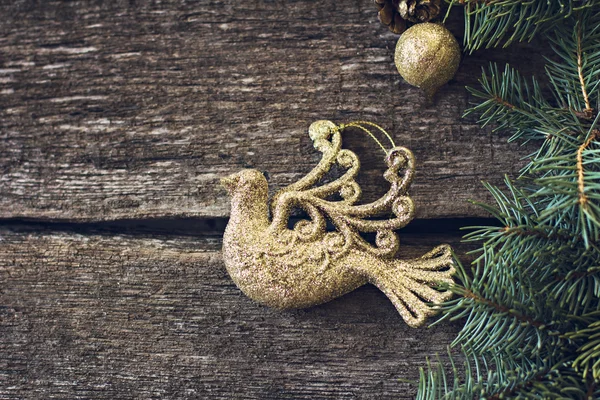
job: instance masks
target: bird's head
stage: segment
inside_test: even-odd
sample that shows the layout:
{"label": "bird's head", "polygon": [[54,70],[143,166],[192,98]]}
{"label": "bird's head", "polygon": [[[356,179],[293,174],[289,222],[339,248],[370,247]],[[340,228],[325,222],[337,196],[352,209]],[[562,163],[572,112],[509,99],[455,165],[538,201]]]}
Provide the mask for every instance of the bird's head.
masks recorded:
{"label": "bird's head", "polygon": [[258,197],[266,196],[268,192],[268,184],[264,174],[255,169],[245,169],[226,177],[221,178],[220,182],[231,196],[233,196],[238,193],[246,193],[252,196],[260,196]]}

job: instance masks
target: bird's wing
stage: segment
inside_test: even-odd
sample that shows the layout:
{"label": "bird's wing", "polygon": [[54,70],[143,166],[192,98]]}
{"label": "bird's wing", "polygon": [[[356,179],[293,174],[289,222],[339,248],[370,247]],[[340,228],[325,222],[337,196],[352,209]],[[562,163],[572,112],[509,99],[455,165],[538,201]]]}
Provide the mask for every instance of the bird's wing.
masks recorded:
{"label": "bird's wing", "polygon": [[[386,194],[372,203],[356,205],[362,190],[355,180],[360,168],[360,163],[356,154],[349,150],[341,148],[341,133],[339,128],[330,121],[319,121],[311,125],[309,132],[315,148],[323,153],[322,159],[314,169],[299,181],[283,189],[275,195],[271,204],[273,218],[270,230],[272,234],[292,245],[298,241],[305,242],[323,239],[331,244],[333,255],[345,253],[350,247],[355,245],[378,256],[390,257],[394,255],[398,247],[398,237],[394,231],[406,225],[414,217],[414,205],[406,193],[414,174],[414,157],[408,149],[401,147],[394,147],[386,157],[387,169],[383,176],[390,184],[390,188]],[[287,228],[291,210],[295,208],[302,208],[308,215],[309,219],[298,221],[292,230]],[[345,171],[339,178],[321,185],[317,185],[334,165]],[[376,246],[371,245],[361,237],[360,233],[376,232]],[[391,209],[393,217],[385,219],[372,219]],[[338,231],[326,233],[326,224],[328,218]],[[330,199],[337,194],[339,199]]]}

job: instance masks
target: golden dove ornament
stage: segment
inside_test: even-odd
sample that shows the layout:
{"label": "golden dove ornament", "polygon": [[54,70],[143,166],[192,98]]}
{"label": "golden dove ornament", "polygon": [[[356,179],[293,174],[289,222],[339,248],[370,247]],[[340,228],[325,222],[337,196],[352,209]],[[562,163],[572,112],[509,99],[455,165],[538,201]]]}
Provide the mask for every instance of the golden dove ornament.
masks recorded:
{"label": "golden dove ornament", "polygon": [[[367,283],[373,283],[390,299],[408,325],[415,327],[420,325],[435,312],[426,302],[440,303],[451,298],[451,292],[435,290],[435,285],[441,282],[451,283],[454,270],[450,246],[442,244],[418,259],[404,260],[395,258],[399,248],[399,239],[396,230],[408,224],[414,218],[414,204],[406,192],[414,176],[415,162],[412,152],[404,147],[396,147],[387,133],[394,148],[386,152],[387,169],[383,177],[391,184],[388,192],[376,201],[366,204],[356,204],[361,195],[361,189],[355,180],[361,164],[355,153],[342,147],[342,132],[349,127],[359,128],[373,136],[365,126],[379,126],[366,122],[357,122],[338,126],[330,121],[316,121],[309,127],[309,135],[316,149],[322,153],[322,158],[316,167],[300,180],[275,194],[269,207],[267,181],[262,173],[253,169],[245,169],[220,180],[231,196],[231,214],[223,239],[223,255],[226,268],[236,285],[250,298],[265,305],[281,309],[304,308],[324,303],[343,295]],[[297,221],[292,229],[288,228],[288,220],[293,209],[303,209],[308,217]],[[334,166],[343,171],[341,177],[323,184],[323,179]],[[370,244],[360,233],[375,233],[375,244]],[[377,219],[382,213],[391,211],[394,215],[387,219]],[[336,229],[327,231],[327,219]]]}

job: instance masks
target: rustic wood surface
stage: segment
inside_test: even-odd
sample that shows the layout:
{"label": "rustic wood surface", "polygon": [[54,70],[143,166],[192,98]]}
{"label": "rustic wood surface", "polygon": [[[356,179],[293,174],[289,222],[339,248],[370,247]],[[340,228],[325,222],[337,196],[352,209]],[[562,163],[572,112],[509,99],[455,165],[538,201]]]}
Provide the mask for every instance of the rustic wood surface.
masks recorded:
{"label": "rustic wood surface", "polygon": [[[418,206],[417,219],[401,237],[403,257],[419,256],[438,243],[449,242],[464,259],[468,246],[459,242],[459,228],[486,214],[465,200],[489,198],[479,181],[501,182],[504,173],[515,174],[530,148],[506,143],[506,137],[479,128],[473,118],[460,119],[471,98],[463,86],[476,83],[481,67],[492,61],[511,62],[527,74],[542,70],[539,43],[467,55],[455,79],[429,105],[420,91],[402,82],[393,65],[394,36],[378,23],[372,1],[233,1],[112,1],[0,0],[0,327],[0,399],[116,399],[412,399],[416,387],[401,380],[416,381],[427,356],[444,353],[460,324],[444,324],[431,329],[408,329],[385,296],[369,285],[328,304],[303,311],[281,312],[261,307],[240,294],[226,274],[220,254],[220,240],[229,210],[228,200],[217,184],[219,177],[250,166],[267,172],[273,190],[298,180],[319,161],[306,132],[311,122],[322,118],[336,121],[369,120],[388,128],[398,143],[412,149],[418,160],[418,174],[411,193]],[[367,200],[385,191],[381,150],[357,132],[347,135],[344,143],[358,152],[363,165],[361,183]],[[447,24],[461,40],[461,12]]]}
{"label": "rustic wood surface", "polygon": [[[481,68],[491,60],[508,61],[521,66],[526,73],[541,68],[539,45],[468,55],[455,79],[440,91],[434,104],[428,106],[421,91],[402,82],[392,61],[396,37],[378,22],[372,1],[364,0],[341,4],[340,0],[187,2],[174,0],[158,2],[31,1],[5,2],[0,8],[0,108],[2,147],[0,151],[0,216],[68,220],[107,220],[155,217],[222,217],[228,215],[228,199],[217,183],[219,177],[248,166],[267,171],[274,189],[298,180],[319,160],[306,132],[310,123],[320,118],[343,122],[365,118],[389,129],[398,143],[411,148],[418,159],[418,175],[412,191],[420,218],[459,217],[484,214],[467,201],[488,198],[479,181],[499,182],[505,173],[516,174],[520,157],[530,152],[461,118],[469,99],[464,85],[475,83]],[[379,148],[358,133],[346,139],[350,146],[360,150],[365,178],[362,183],[368,198],[381,191],[383,163]],[[459,11],[449,27],[460,37],[461,16]]]}
{"label": "rustic wood surface", "polygon": [[[409,329],[385,296],[370,285],[325,305],[301,311],[277,311],[257,305],[240,293],[225,273],[220,252],[220,239],[194,236],[136,235],[62,232],[14,227],[0,230],[1,331],[0,352],[0,398],[97,398],[308,399],[405,399],[414,396],[415,386],[399,380],[418,381],[418,367],[424,365],[427,356],[445,352],[450,338],[456,334],[458,325],[445,324],[432,328]],[[466,247],[457,243],[458,235],[414,233],[403,236],[407,258],[421,255],[441,240],[454,244],[463,253]]]}

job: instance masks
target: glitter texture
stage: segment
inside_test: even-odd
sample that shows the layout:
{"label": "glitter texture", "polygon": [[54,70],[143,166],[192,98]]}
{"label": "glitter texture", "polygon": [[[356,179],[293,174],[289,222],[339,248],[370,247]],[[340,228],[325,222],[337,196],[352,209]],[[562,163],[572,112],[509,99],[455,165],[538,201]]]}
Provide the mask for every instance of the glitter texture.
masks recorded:
{"label": "glitter texture", "polygon": [[460,47],[454,36],[444,26],[433,23],[424,23],[414,25],[402,34],[397,43],[394,60],[400,75],[410,84],[424,90],[428,97],[432,98],[438,88],[447,83],[455,74],[459,66],[461,55]]}
{"label": "glitter texture", "polygon": [[[451,283],[454,270],[450,246],[441,245],[418,259],[402,260],[394,258],[399,248],[399,239],[396,230],[405,226],[414,216],[414,206],[406,191],[413,178],[415,162],[412,152],[402,147],[395,147],[387,153],[384,177],[390,184],[388,192],[378,200],[368,204],[354,204],[360,199],[361,189],[355,180],[360,168],[360,161],[354,152],[342,148],[342,128],[329,121],[317,121],[310,126],[309,133],[315,148],[322,153],[322,159],[314,169],[300,180],[275,194],[269,211],[267,181],[262,173],[256,170],[246,169],[220,180],[232,197],[230,220],[224,234],[223,253],[226,268],[237,286],[252,299],[268,306],[284,309],[309,307],[326,302],[349,292],[369,282],[375,285],[388,296],[409,326],[420,326],[434,311],[426,302],[440,303],[450,298],[452,293],[435,290],[432,286],[437,282]],[[303,209],[309,217],[297,222],[292,229],[287,228],[290,214],[294,208]],[[317,185],[335,164],[343,172],[342,176],[330,182]],[[375,233],[375,245],[371,244],[361,237],[360,233]],[[390,211],[394,214],[388,219],[371,219]],[[326,231],[327,219],[335,226],[335,231]],[[330,199],[337,194],[338,199]]]}

